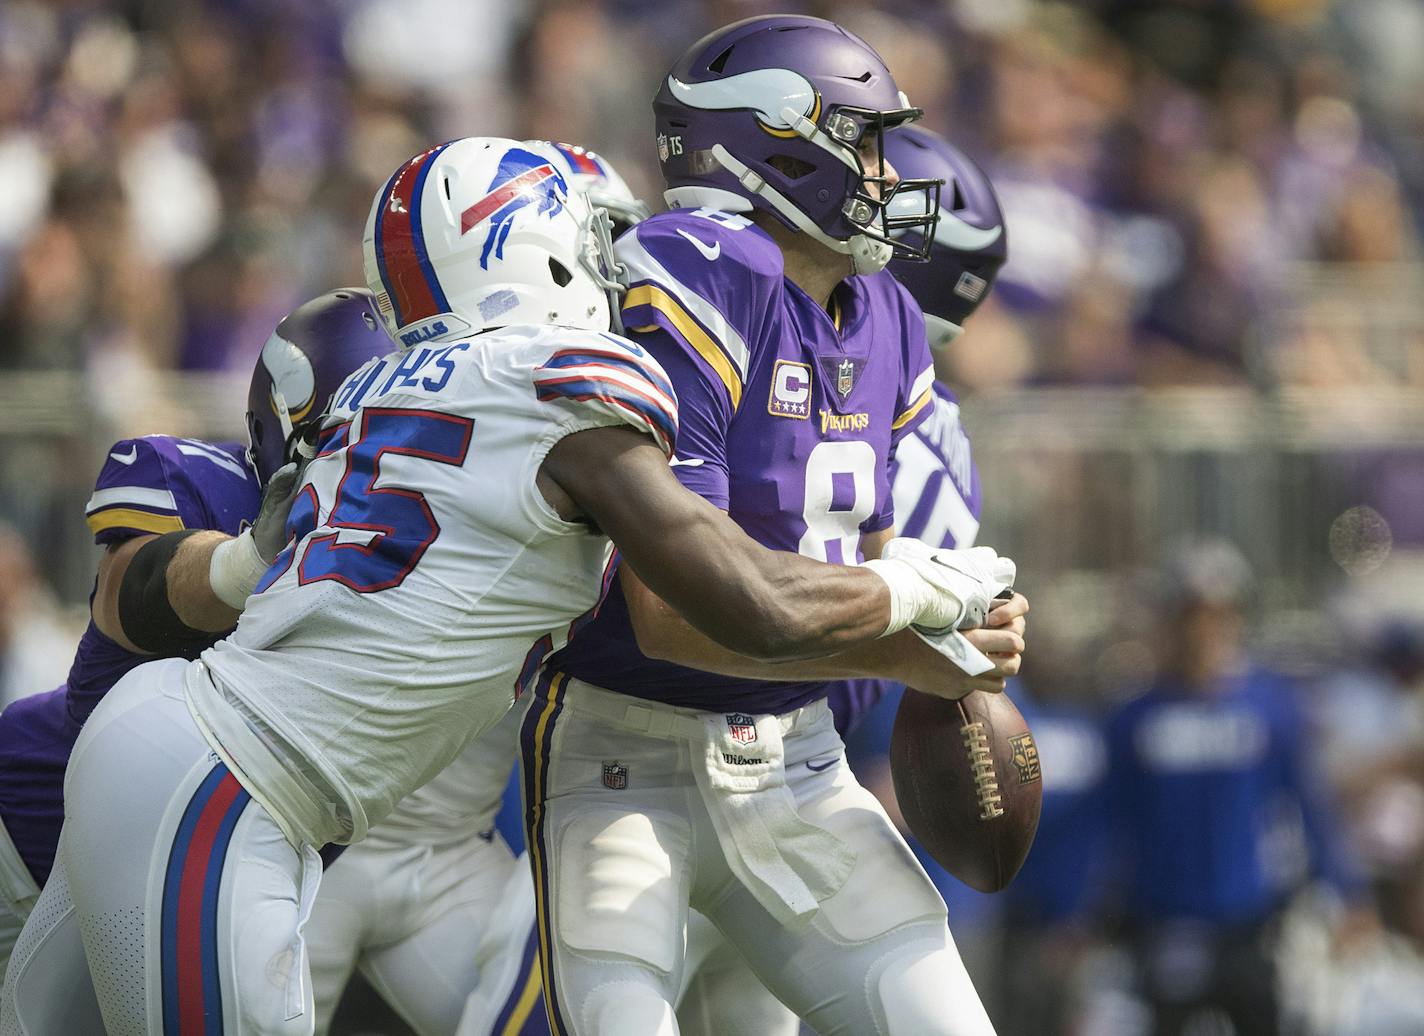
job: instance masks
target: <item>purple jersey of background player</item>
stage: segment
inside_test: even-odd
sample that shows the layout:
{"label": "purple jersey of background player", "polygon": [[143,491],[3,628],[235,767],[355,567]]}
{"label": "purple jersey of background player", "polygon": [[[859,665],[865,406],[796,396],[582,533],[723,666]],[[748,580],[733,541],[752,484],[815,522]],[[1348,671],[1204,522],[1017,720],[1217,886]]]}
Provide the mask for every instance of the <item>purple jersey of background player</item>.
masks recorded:
{"label": "purple jersey of background player", "polygon": [[[105,636],[91,620],[79,643],[66,685],[14,702],[0,716],[0,820],[38,885],[44,885],[52,865],[63,817],[63,777],[68,758],[84,721],[111,687],[128,671],[155,657],[129,651]],[[234,535],[257,514],[261,492],[242,445],[159,436],[119,441],[109,452],[87,507],[87,520],[97,544],[111,546],[137,536],[189,529],[214,530]]]}
{"label": "purple jersey of background player", "polygon": [[[978,532],[981,509],[981,487],[967,435],[960,422],[958,401],[950,390],[937,382],[933,413],[899,446],[892,474],[893,495],[899,523],[898,533],[946,548],[965,548],[973,545]],[[835,684],[827,697],[839,732],[844,738],[896,683],[882,680],[860,679]]]}
{"label": "purple jersey of background player", "polygon": [[[620,238],[616,251],[632,277],[622,313],[628,334],[659,360],[675,385],[681,421],[673,470],[683,484],[727,512],[747,533],[765,546],[836,563],[857,562],[860,535],[888,528],[894,515],[888,470],[895,448],[930,412],[933,372],[921,312],[908,292],[887,272],[849,278],[836,288],[829,313],[783,276],[782,253],[766,233],[741,217],[708,210],[678,210],[651,217]],[[620,585],[616,579],[598,612],[548,664],[588,683],[679,706],[709,711],[737,708],[756,713],[783,713],[826,695],[825,682],[772,683],[722,676],[648,659],[638,650]]]}

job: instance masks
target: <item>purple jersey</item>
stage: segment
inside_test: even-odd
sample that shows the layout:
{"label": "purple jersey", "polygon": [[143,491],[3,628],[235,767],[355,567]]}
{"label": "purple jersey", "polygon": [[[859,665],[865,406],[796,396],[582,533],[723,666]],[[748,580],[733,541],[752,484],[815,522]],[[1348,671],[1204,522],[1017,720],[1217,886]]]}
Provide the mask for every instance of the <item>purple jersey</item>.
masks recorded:
{"label": "purple jersey", "polygon": [[[979,475],[972,458],[969,439],[960,422],[958,401],[951,391],[938,382],[932,414],[899,446],[892,474],[893,494],[899,535],[916,537],[930,544],[953,549],[971,547],[978,533],[981,510],[981,491]],[[897,684],[885,680],[860,679],[834,684],[828,697],[838,731],[844,736]]]}
{"label": "purple jersey", "polygon": [[[136,536],[188,529],[218,530],[232,535],[256,515],[261,495],[241,445],[156,436],[120,441],[109,452],[85,511],[97,544],[112,546]],[[91,621],[80,641],[66,684],[55,690],[16,701],[0,715],[0,819],[37,882],[43,885],[51,868],[63,815],[63,778],[69,755],[81,726],[103,696],[126,672],[155,657],[130,652],[105,636]]]}
{"label": "purple jersey", "polygon": [[[632,280],[622,309],[629,336],[654,354],[674,383],[681,415],[673,471],[683,484],[727,512],[747,533],[765,546],[835,563],[856,563],[861,535],[889,527],[894,513],[889,471],[897,444],[929,414],[933,373],[920,310],[889,273],[847,278],[835,291],[828,312],[783,276],[782,254],[768,235],[742,217],[708,209],[655,215],[621,238],[616,249]],[[638,651],[619,583],[615,580],[602,607],[549,664],[591,684],[671,704],[711,711],[735,708],[758,713],[787,711],[826,695],[825,682],[771,683],[716,675],[648,659]]]}

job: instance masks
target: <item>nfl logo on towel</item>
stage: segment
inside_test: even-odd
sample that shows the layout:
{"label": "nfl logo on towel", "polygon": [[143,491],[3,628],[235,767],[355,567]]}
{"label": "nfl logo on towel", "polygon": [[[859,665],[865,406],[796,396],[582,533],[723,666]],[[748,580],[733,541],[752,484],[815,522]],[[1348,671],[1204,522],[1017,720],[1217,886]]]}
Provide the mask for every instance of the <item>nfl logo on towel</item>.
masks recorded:
{"label": "nfl logo on towel", "polygon": [[754,743],[757,739],[757,735],[754,718],[749,715],[741,713],[725,714],[730,736],[734,742],[744,745]]}
{"label": "nfl logo on towel", "polygon": [[627,786],[628,768],[617,762],[604,762],[602,770],[602,783],[611,790],[624,790]]}

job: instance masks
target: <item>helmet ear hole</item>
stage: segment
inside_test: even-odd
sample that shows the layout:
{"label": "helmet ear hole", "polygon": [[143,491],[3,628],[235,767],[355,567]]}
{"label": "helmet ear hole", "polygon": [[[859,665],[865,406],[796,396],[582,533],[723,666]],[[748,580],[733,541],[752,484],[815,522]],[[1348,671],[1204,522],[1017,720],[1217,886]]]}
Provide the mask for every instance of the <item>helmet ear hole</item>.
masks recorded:
{"label": "helmet ear hole", "polygon": [[555,258],[550,256],[548,262],[551,276],[555,284],[560,287],[565,287],[573,280],[573,273]]}
{"label": "helmet ear hole", "polygon": [[794,182],[804,178],[815,172],[815,168],[812,164],[796,157],[787,155],[775,155],[768,158],[767,164],[781,173],[790,181]]}

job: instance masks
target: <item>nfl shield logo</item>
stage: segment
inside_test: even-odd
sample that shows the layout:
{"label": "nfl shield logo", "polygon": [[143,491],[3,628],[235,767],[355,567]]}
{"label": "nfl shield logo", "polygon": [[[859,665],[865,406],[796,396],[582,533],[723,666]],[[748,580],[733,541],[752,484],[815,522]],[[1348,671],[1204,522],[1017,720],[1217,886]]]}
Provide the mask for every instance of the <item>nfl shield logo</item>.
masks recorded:
{"label": "nfl shield logo", "polygon": [[602,783],[611,790],[624,790],[627,786],[628,768],[617,762],[604,762],[602,772]]}
{"label": "nfl shield logo", "polygon": [[668,136],[659,132],[656,137],[657,151],[660,161],[666,162],[669,156]]}
{"label": "nfl shield logo", "polygon": [[1017,770],[1020,782],[1026,784],[1041,780],[1041,766],[1036,746],[1030,732],[1025,733],[1008,738],[1012,749],[1012,760]]}
{"label": "nfl shield logo", "polygon": [[837,378],[836,385],[838,393],[843,397],[851,391],[855,380],[855,365],[851,359],[843,359],[837,367]]}
{"label": "nfl shield logo", "polygon": [[746,745],[753,743],[757,740],[757,735],[754,718],[749,715],[741,713],[726,714],[729,733],[733,741],[739,744]]}

